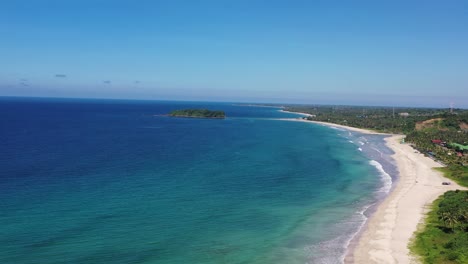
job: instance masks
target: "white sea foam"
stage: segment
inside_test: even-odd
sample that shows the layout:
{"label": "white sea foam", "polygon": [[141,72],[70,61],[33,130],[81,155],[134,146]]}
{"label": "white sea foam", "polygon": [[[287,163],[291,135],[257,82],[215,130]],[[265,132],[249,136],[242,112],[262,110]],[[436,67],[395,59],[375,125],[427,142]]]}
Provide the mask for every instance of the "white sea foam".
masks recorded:
{"label": "white sea foam", "polygon": [[333,126],[329,126],[329,128],[334,129],[340,131],[345,131],[347,130],[337,127]]}
{"label": "white sea foam", "polygon": [[359,139],[360,139],[359,144],[363,145],[368,143],[368,142],[367,138],[363,137],[362,135]]}
{"label": "white sea foam", "polygon": [[380,163],[374,160],[371,160],[369,163],[375,167],[376,167],[380,174],[382,181],[385,184],[379,189],[379,193],[380,192],[388,193],[390,190],[392,186],[392,179],[390,175],[386,172],[385,171]]}
{"label": "white sea foam", "polygon": [[374,147],[371,148],[380,154],[380,157],[383,157],[383,153],[378,149]]}
{"label": "white sea foam", "polygon": [[[360,223],[358,228],[356,232],[349,236],[344,246],[347,249],[349,248],[351,242],[361,231],[368,219],[365,213],[369,208],[375,205],[374,203],[363,206],[360,211],[357,211],[349,221],[356,221],[357,218]],[[392,186],[392,180],[390,175],[385,171],[380,163],[372,159],[369,163],[375,167],[376,167],[380,174],[382,180],[384,184],[377,192],[381,192],[388,193]],[[345,258],[348,253],[348,250],[346,250],[344,254],[341,257],[341,263],[344,263]]]}
{"label": "white sea foam", "polygon": [[362,152],[362,148],[358,148],[358,150]]}
{"label": "white sea foam", "polygon": [[[345,258],[349,252],[348,251],[353,240],[356,236],[360,234],[368,219],[366,212],[370,208],[375,205],[375,202],[363,206],[356,210],[351,216],[337,224],[336,228],[342,231],[332,239],[325,241],[323,241],[317,244],[309,246],[306,249],[309,253],[310,258],[308,263],[320,264],[339,263],[344,263]],[[392,180],[389,174],[385,171],[380,163],[374,160],[368,162],[377,169],[384,185],[376,192],[388,194],[392,186]],[[327,252],[327,254],[318,254],[321,252]]]}
{"label": "white sea foam", "polygon": [[351,140],[350,140],[347,142],[353,143],[355,143]]}
{"label": "white sea foam", "polygon": [[348,250],[352,240],[356,237],[355,236],[359,234],[364,226],[368,219],[368,217],[364,214],[370,207],[374,205],[375,204],[370,204],[363,207],[356,213],[360,219],[362,221],[361,222],[356,232],[351,236],[347,239],[345,246],[346,251],[345,252],[341,257],[341,263],[344,263],[345,258],[348,253]]}
{"label": "white sea foam", "polygon": [[[345,258],[348,253],[348,249],[352,240],[353,240],[356,235],[360,233],[368,218],[364,213],[375,204],[370,204],[364,206],[357,211],[351,216],[345,220],[338,223],[336,228],[340,229],[344,227],[342,234],[332,239],[318,243],[305,249],[311,253],[311,260],[307,263],[322,264],[326,264],[337,263],[337,259],[340,263],[344,263]],[[327,254],[323,254],[317,255],[317,252],[327,252]],[[349,227],[353,227],[350,230]]]}
{"label": "white sea foam", "polygon": [[359,141],[357,142],[361,145],[365,145],[365,143],[361,141]]}

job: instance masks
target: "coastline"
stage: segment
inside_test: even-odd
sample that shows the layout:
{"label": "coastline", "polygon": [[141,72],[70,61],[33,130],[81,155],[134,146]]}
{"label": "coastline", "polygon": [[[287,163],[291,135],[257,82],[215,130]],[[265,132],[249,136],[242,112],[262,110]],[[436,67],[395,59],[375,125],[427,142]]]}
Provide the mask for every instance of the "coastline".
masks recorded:
{"label": "coastline", "polygon": [[[300,118],[276,118],[279,120],[289,121],[302,122],[312,123],[321,125],[333,128],[338,128],[342,129],[361,133],[365,134],[380,135],[386,135],[391,136],[395,134],[382,133],[366,129],[351,127],[337,124],[319,121],[307,120]],[[298,114],[305,115],[309,116],[309,114],[303,113],[290,112],[281,110],[279,111],[285,112]]]}
{"label": "coastline", "polygon": [[[322,125],[334,128],[339,128],[343,129],[362,133],[366,134],[387,135],[393,135],[395,134],[382,133],[374,131],[367,129],[357,128],[343,125],[325,122],[319,121],[309,120],[305,120],[301,118],[284,118],[283,120],[297,121],[301,121],[313,123]],[[278,110],[281,112],[289,113],[298,114],[305,116],[310,116],[310,114],[298,112],[294,112],[282,110]]]}
{"label": "coastline", "polygon": [[[411,255],[408,246],[415,232],[423,221],[426,214],[429,210],[429,205],[446,191],[466,188],[460,186],[455,182],[443,177],[442,173],[432,169],[443,166],[435,161],[414,150],[409,144],[401,144],[400,142],[404,135],[387,134],[375,132],[370,130],[350,127],[326,122],[310,121],[299,118],[290,121],[310,122],[334,128],[338,128],[368,134],[389,135],[385,140],[385,145],[395,153],[391,156],[395,162],[398,172],[398,179],[387,196],[374,208],[366,222],[351,241],[348,246],[346,255],[343,263],[418,263],[417,256]],[[452,185],[442,185],[442,181],[450,181]]]}
{"label": "coastline", "polygon": [[429,210],[428,206],[439,196],[448,190],[465,189],[454,182],[450,186],[442,185],[442,181],[449,181],[440,173],[431,168],[442,166],[435,161],[417,152],[409,145],[399,143],[404,135],[394,135],[385,139],[387,146],[395,152],[392,156],[396,163],[399,173],[399,178],[393,190],[383,201],[369,219],[359,238],[353,251],[348,254],[346,263],[417,263],[417,257],[411,255],[409,251],[408,246],[415,232]]}

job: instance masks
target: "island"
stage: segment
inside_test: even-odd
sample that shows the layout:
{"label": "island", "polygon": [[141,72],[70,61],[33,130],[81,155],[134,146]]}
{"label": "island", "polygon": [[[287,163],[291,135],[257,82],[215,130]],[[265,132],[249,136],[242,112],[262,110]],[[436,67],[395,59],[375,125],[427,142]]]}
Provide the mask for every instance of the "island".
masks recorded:
{"label": "island", "polygon": [[213,111],[206,109],[185,109],[181,110],[175,110],[169,113],[169,116],[174,117],[198,118],[203,118],[220,119],[224,119],[225,117],[225,112],[223,111]]}

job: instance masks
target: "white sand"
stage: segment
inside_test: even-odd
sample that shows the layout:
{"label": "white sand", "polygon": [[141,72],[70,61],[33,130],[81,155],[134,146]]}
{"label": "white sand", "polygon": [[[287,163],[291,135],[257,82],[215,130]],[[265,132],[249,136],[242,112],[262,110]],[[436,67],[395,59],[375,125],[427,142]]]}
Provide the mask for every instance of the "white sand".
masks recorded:
{"label": "white sand", "polygon": [[[429,210],[429,205],[438,197],[448,190],[465,189],[454,182],[446,178],[439,172],[432,168],[441,167],[439,163],[417,152],[409,145],[399,143],[405,135],[392,135],[386,139],[386,145],[395,152],[393,156],[399,172],[399,178],[393,190],[377,208],[376,212],[368,220],[353,252],[348,252],[345,263],[369,264],[374,263],[419,263],[416,257],[410,254],[408,246],[419,224],[423,222],[424,217]],[[337,127],[364,133],[379,134],[371,131],[323,122],[312,122],[332,127]],[[450,181],[451,185],[441,185],[445,181]]]}
{"label": "white sand", "polygon": [[[400,176],[392,193],[378,206],[377,210],[370,218],[363,233],[359,240],[351,258],[353,263],[418,263],[417,259],[409,254],[408,243],[429,209],[428,206],[439,196],[448,190],[465,189],[457,184],[443,177],[441,173],[431,169],[441,165],[420,153],[416,153],[412,147],[406,144],[401,144],[400,140],[405,136],[394,136],[386,138],[387,145],[396,153],[392,156],[396,162]],[[447,186],[440,184],[444,181],[450,181],[451,185]]]}
{"label": "white sand", "polygon": [[393,135],[391,134],[383,133],[372,131],[371,130],[358,128],[352,127],[336,124],[318,121],[308,121],[306,122],[310,122],[323,125],[334,128],[339,128],[362,133],[368,134],[372,134],[389,135]]}
{"label": "white sand", "polygon": [[[338,128],[367,134],[369,134],[392,135],[394,134],[392,134],[382,133],[373,131],[366,129],[357,128],[331,123],[319,121],[306,120],[301,118],[278,118],[278,120],[292,121],[303,122],[308,122],[322,125],[334,128]],[[311,115],[306,113],[292,112],[281,110],[279,111],[283,112],[287,112],[289,113],[300,114],[305,116],[309,116]]]}
{"label": "white sand", "polygon": [[[277,111],[282,112],[296,114],[302,115],[307,117],[312,115],[311,114],[300,112],[294,112],[283,110],[279,110]],[[291,119],[290,117],[289,119]]]}

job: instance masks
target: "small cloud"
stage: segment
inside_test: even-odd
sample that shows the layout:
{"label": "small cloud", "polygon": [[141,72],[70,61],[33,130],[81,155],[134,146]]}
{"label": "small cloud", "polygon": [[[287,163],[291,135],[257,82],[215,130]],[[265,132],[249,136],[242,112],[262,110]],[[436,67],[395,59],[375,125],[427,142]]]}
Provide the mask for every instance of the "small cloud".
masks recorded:
{"label": "small cloud", "polygon": [[68,76],[65,74],[55,74],[55,77],[58,78],[65,78]]}
{"label": "small cloud", "polygon": [[26,78],[23,78],[19,79],[19,85],[27,87],[28,85],[29,87],[28,80]]}
{"label": "small cloud", "polygon": [[111,81],[110,80],[106,80],[102,82],[105,84],[111,84]]}

